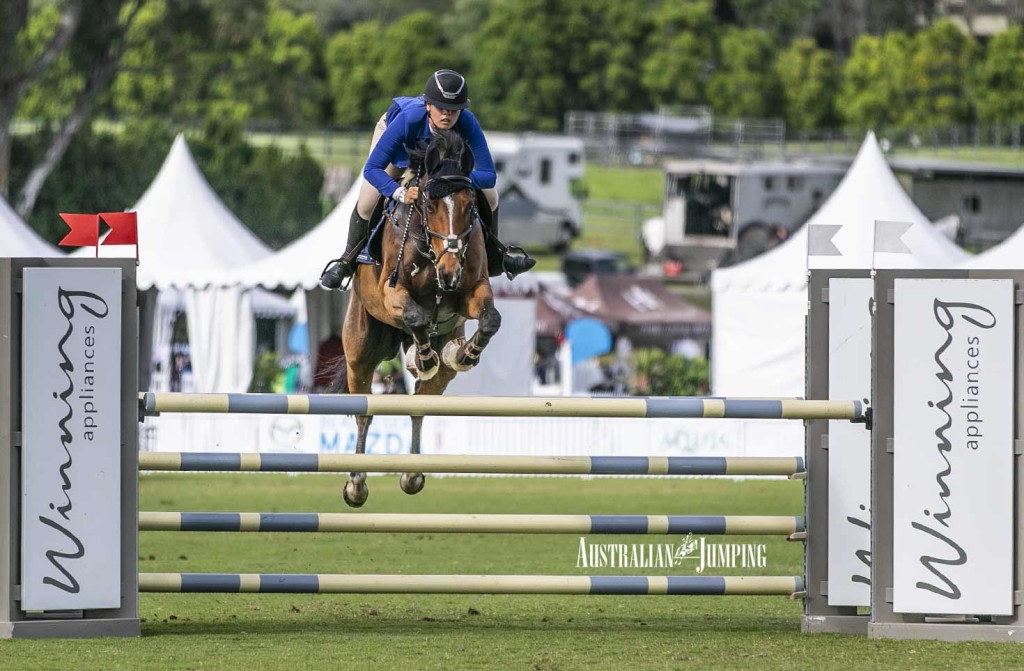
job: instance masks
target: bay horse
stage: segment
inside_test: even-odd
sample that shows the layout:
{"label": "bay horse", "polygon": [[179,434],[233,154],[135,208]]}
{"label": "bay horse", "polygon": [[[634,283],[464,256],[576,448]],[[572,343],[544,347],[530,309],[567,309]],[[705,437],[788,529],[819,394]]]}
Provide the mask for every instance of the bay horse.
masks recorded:
{"label": "bay horse", "polygon": [[[409,186],[419,186],[419,196],[411,205],[398,204],[384,224],[379,265],[359,265],[353,280],[353,290],[342,331],[346,365],[347,393],[368,394],[377,365],[396,356],[401,348],[407,348],[407,367],[417,378],[415,394],[442,394],[457,372],[470,370],[500,326],[501,318],[495,307],[487,270],[484,230],[478,215],[476,198],[469,176],[473,168],[473,155],[456,132],[440,131],[422,151],[410,152],[410,165],[416,174]],[[352,472],[343,489],[344,500],[351,507],[363,506],[369,494],[364,473]],[[423,473],[403,473],[399,481],[403,491],[412,495],[422,490],[425,482]],[[357,453],[364,453],[372,416],[357,416]],[[412,418],[412,454],[419,454],[423,417]],[[470,340],[465,340],[465,321],[478,320],[478,329]]]}

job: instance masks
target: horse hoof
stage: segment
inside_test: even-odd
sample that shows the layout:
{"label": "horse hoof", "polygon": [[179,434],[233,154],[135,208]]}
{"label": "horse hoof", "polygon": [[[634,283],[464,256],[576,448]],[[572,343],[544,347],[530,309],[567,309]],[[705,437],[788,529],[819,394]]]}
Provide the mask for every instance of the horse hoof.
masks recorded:
{"label": "horse hoof", "polygon": [[471,369],[475,364],[469,364],[465,365],[458,363],[458,354],[463,342],[459,342],[455,340],[450,340],[444,347],[442,351],[441,359],[445,365],[457,372],[465,372]]}
{"label": "horse hoof", "polygon": [[400,478],[400,485],[402,489],[406,494],[413,495],[419,493],[424,488],[425,482],[425,476],[421,473],[403,473]]}
{"label": "horse hoof", "polygon": [[343,489],[343,497],[347,505],[354,508],[362,507],[368,498],[368,486],[364,483],[357,484],[351,481],[347,481]]}

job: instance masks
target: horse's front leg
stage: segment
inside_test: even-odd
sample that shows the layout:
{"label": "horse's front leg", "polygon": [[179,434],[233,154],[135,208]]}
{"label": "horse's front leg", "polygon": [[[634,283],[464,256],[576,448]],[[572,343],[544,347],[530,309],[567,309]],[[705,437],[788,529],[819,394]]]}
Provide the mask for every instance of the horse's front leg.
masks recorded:
{"label": "horse's front leg", "polygon": [[475,287],[473,292],[466,301],[463,316],[470,320],[478,320],[478,328],[472,338],[467,341],[462,338],[451,339],[443,349],[442,359],[447,366],[458,372],[467,371],[476,365],[482,352],[501,326],[501,317],[495,307],[491,288],[488,282],[481,282]]}
{"label": "horse's front leg", "polygon": [[413,345],[407,353],[407,366],[420,382],[429,380],[436,375],[440,366],[440,359],[438,354],[433,348],[429,332],[430,316],[420,305],[410,299],[404,305],[402,309],[402,320],[406,328],[413,336]]}
{"label": "horse's front leg", "polygon": [[[455,375],[454,371],[447,367],[439,367],[437,374],[428,381],[418,384],[415,393],[419,395],[441,395]],[[425,486],[425,475],[420,472],[406,472],[400,478],[400,487],[408,494],[418,494]],[[412,454],[421,454],[421,433],[424,416],[412,416]],[[461,335],[461,326],[457,331]]]}
{"label": "horse's front leg", "polygon": [[[405,472],[400,477],[400,485],[402,490],[406,493],[411,495],[419,493],[423,488],[425,484],[425,476],[419,472]],[[411,416],[412,428],[412,438],[411,453],[415,455],[421,452],[420,445],[423,420],[423,416]]]}

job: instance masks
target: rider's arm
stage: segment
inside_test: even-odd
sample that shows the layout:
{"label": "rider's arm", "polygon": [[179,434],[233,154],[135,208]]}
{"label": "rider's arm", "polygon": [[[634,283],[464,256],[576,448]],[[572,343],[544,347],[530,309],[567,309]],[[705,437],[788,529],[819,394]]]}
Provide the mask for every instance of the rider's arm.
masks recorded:
{"label": "rider's arm", "polygon": [[462,125],[461,133],[471,148],[474,158],[474,169],[470,176],[474,189],[494,188],[496,181],[496,173],[493,161],[481,127],[475,117],[467,110],[461,115],[458,123]]}
{"label": "rider's arm", "polygon": [[371,152],[363,168],[363,177],[371,184],[385,197],[394,197],[397,190],[402,187],[385,171],[393,158],[399,154],[405,140],[404,134],[405,124],[402,115],[398,115],[388,126]]}

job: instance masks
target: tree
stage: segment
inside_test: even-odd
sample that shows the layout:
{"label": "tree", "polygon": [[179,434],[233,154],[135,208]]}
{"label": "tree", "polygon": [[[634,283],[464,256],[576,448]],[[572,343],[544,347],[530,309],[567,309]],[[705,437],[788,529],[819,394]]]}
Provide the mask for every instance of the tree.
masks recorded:
{"label": "tree", "polygon": [[384,29],[383,48],[374,63],[374,79],[376,86],[376,95],[371,108],[373,122],[384,112],[396,96],[415,96],[421,94],[427,79],[435,70],[447,68],[465,72],[465,68],[450,48],[440,20],[434,13],[423,11],[405,15]]}
{"label": "tree", "polygon": [[912,39],[900,32],[891,32],[880,38],[864,34],[855,41],[852,55],[845,65],[840,93],[837,99],[837,109],[847,125],[857,130],[882,129],[903,126],[910,113],[912,95],[908,76],[912,51]]}
{"label": "tree", "polygon": [[648,57],[645,39],[653,30],[649,14],[639,10],[636,4],[620,2],[616,0],[593,0],[587,3],[570,3],[576,16],[576,39],[571,51],[581,62],[571,64],[574,79],[578,81],[584,110],[633,111],[650,110],[651,104],[642,76],[637,72],[637,64],[645,62]]}
{"label": "tree", "polygon": [[979,119],[986,122],[1024,124],[1024,32],[1024,26],[1013,26],[992,38],[987,47],[984,57],[977,65],[971,88],[973,97],[976,102]]}
{"label": "tree", "polygon": [[[44,34],[29,35],[29,0],[6,0],[0,4],[0,196],[6,196],[9,188],[10,159],[12,142],[11,125],[29,86],[45,74],[67,47],[80,25],[85,0],[69,0],[52,23],[53,27]],[[51,12],[58,12],[51,6],[46,9]]]}
{"label": "tree", "polygon": [[836,120],[835,111],[835,100],[840,86],[840,71],[834,55],[830,52],[817,47],[812,39],[802,38],[796,40],[778,56],[775,66],[783,94],[786,124],[788,128],[803,130],[815,128],[832,127]]}
{"label": "tree", "polygon": [[497,2],[492,8],[491,15],[476,35],[471,94],[474,105],[486,127],[554,131],[562,126],[565,110],[578,108],[578,83],[571,78],[569,64],[574,38],[567,33],[566,10],[569,3],[565,0],[524,0],[517,2]]}
{"label": "tree", "polygon": [[329,40],[325,58],[329,96],[333,102],[333,122],[340,126],[372,125],[383,110],[375,112],[373,104],[379,93],[375,72],[375,65],[384,51],[383,28],[378,22],[365,22],[357,24],[349,31],[340,32]]}
{"label": "tree", "polygon": [[967,92],[968,77],[971,72],[976,53],[976,44],[950,21],[938,21],[914,36],[914,47],[909,63],[909,82],[912,94],[910,111],[904,123],[920,127],[948,126],[971,121],[973,111]]}
{"label": "tree", "polygon": [[127,116],[139,115],[201,118],[215,111],[243,119],[256,118],[281,120],[293,125],[321,121],[325,118],[324,37],[312,14],[297,14],[271,3],[240,0],[221,2],[186,0],[153,0],[141,14],[130,37],[131,47],[124,57],[124,67],[114,83],[114,112]]}
{"label": "tree", "polygon": [[649,55],[643,63],[642,80],[649,97],[656,104],[663,105],[704,103],[705,99],[705,86],[715,58],[716,27],[711,0],[664,0],[652,15],[653,30],[647,45]]}
{"label": "tree", "polygon": [[776,44],[785,44],[790,42],[808,22],[815,12],[825,4],[823,0],[776,0],[772,2],[765,2],[761,0],[730,0],[726,3],[730,6],[738,26],[748,28],[759,28],[769,33]]}
{"label": "tree", "polygon": [[30,214],[44,182],[57,166],[72,140],[89,118],[100,95],[104,93],[116,72],[127,43],[126,35],[144,0],[135,0],[124,3],[120,0],[92,0],[87,7],[89,20],[80,24],[67,48],[71,66],[82,78],[81,88],[70,111],[60,122],[50,141],[49,147],[28,175],[21,187],[14,204],[15,211],[24,218]]}
{"label": "tree", "polygon": [[708,82],[707,97],[716,115],[737,118],[762,118],[780,115],[781,107],[781,93],[777,75],[773,66],[775,53],[771,36],[763,30],[729,28],[724,34],[720,45],[721,61]]}

